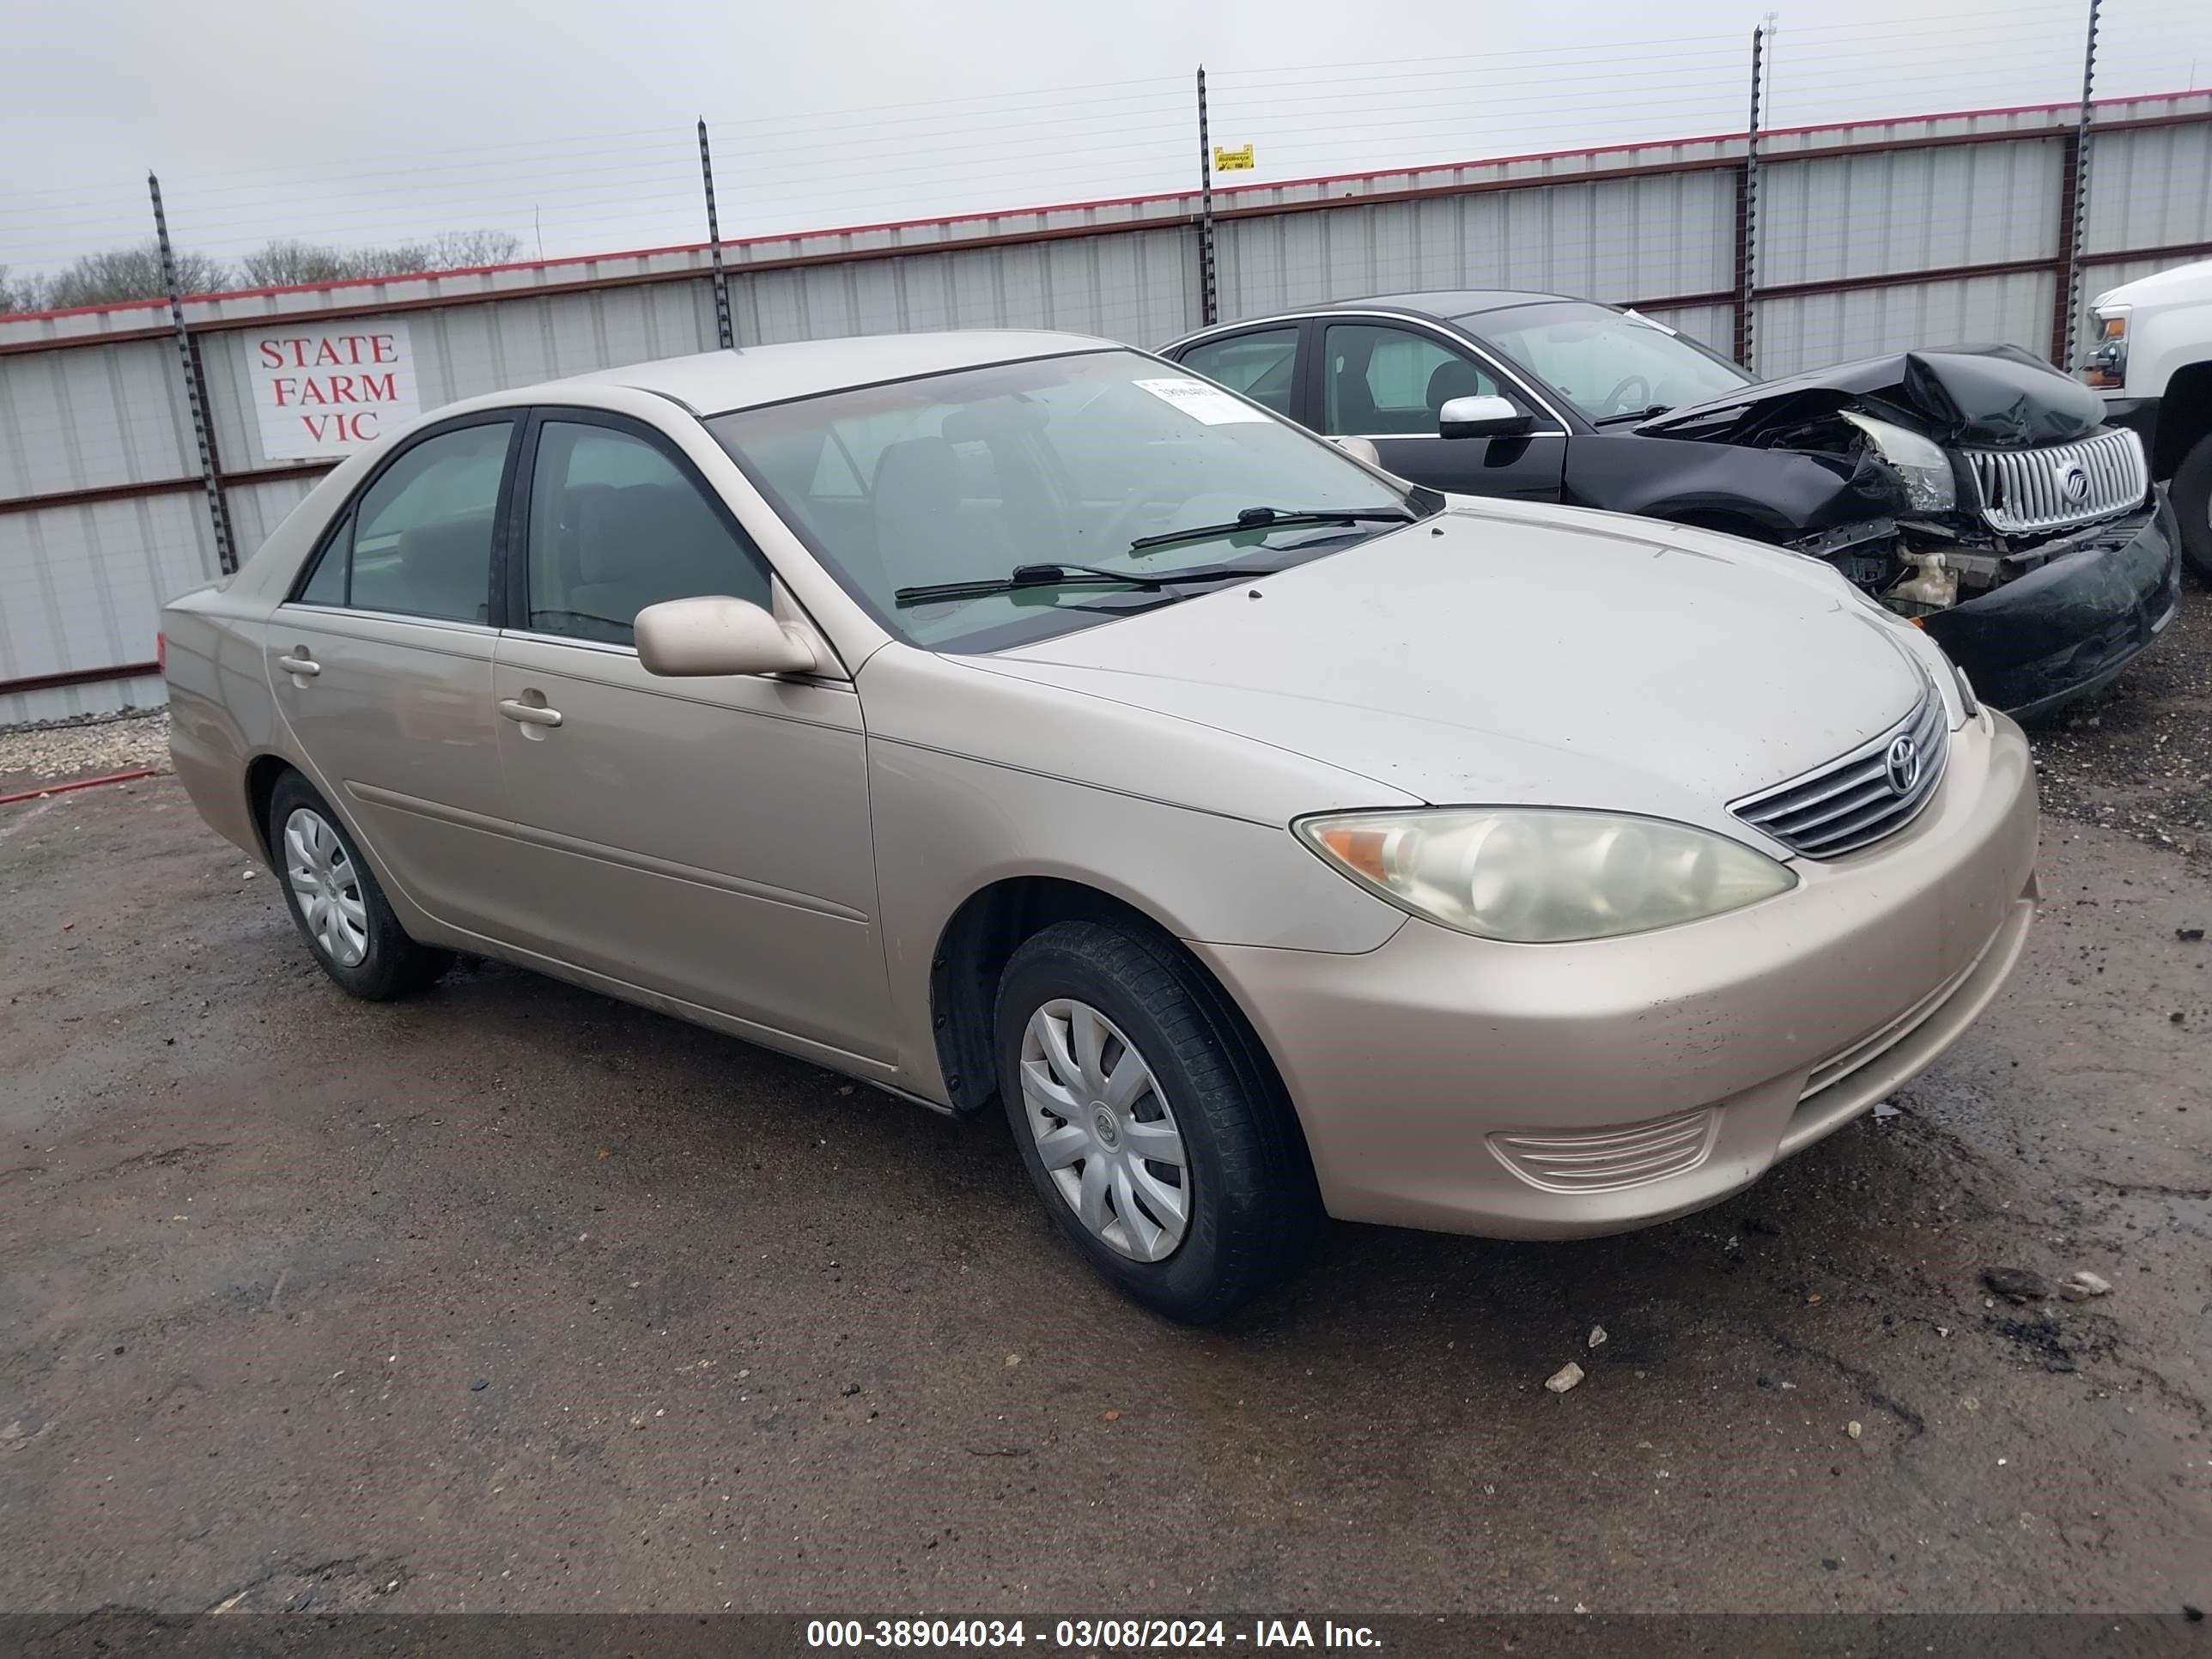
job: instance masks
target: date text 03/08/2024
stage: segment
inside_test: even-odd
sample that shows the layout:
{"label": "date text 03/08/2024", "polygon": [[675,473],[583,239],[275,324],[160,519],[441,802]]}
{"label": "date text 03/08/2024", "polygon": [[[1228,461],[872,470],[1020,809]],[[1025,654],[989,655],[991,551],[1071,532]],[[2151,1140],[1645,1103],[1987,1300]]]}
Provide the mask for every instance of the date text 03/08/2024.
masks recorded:
{"label": "date text 03/08/2024", "polygon": [[1060,1650],[1137,1650],[1235,1647],[1377,1649],[1382,1642],[1369,1626],[1297,1619],[1260,1619],[1239,1628],[1220,1620],[1062,1619],[1048,1626],[1020,1620],[951,1620],[924,1619],[810,1620],[805,1630],[808,1647],[828,1649],[903,1648],[921,1649],[1024,1647],[1031,1643]]}

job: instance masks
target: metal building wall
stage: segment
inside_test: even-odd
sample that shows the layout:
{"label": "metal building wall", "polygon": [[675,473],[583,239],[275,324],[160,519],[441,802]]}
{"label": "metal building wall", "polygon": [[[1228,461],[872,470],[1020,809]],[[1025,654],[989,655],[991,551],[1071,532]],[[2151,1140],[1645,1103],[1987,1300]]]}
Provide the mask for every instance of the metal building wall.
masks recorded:
{"label": "metal building wall", "polygon": [[[1531,287],[1629,303],[1725,353],[1735,344],[1741,139],[1722,137],[1238,187],[1217,191],[1218,313],[1224,319],[1359,294],[1455,287]],[[160,602],[215,573],[216,562],[166,307],[143,304],[0,320],[0,721],[62,716],[159,698],[157,679],[96,677],[150,660]],[[1760,175],[1755,315],[1758,369],[1769,376],[1915,344],[2002,338],[2049,350],[2063,279],[2071,109],[2044,108],[1903,119],[1768,135]],[[726,245],[733,327],[741,344],[902,330],[1002,326],[1060,328],[1155,345],[1200,323],[1194,193],[747,240]],[[706,250],[687,246],[540,264],[188,300],[236,542],[248,555],[310,489],[320,470],[265,456],[252,414],[244,356],[252,330],[293,318],[404,318],[413,340],[423,404],[708,347],[715,339]],[[2212,94],[2193,93],[2100,106],[2083,248],[2085,298],[2145,271],[2212,255]],[[9,682],[75,676],[84,682],[8,690]]]}

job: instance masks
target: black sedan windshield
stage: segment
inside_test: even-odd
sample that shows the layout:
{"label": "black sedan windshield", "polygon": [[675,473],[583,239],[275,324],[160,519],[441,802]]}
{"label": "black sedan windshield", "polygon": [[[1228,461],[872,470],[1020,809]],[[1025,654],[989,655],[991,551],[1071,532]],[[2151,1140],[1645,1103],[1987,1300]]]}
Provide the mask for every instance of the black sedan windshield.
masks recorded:
{"label": "black sedan windshield", "polygon": [[[840,392],[709,418],[708,428],[818,559],[886,628],[913,643],[937,649],[988,650],[1024,642],[1205,591],[1199,582],[1177,583],[1176,571],[1227,564],[1262,573],[1382,533],[1436,504],[1430,492],[1398,490],[1329,445],[1220,388],[1132,351],[1108,350],[1019,362]],[[1016,573],[1066,566],[1066,579],[1049,580]]]}
{"label": "black sedan windshield", "polygon": [[1558,391],[1587,419],[1600,422],[1724,397],[1755,378],[1675,331],[1648,319],[1582,301],[1521,305],[1462,319],[1462,325]]}

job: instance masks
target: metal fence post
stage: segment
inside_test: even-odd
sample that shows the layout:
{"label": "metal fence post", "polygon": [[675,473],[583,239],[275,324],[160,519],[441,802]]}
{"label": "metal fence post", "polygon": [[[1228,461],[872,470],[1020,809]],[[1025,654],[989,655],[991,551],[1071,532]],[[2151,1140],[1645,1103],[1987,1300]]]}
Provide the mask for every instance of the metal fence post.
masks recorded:
{"label": "metal fence post", "polygon": [[208,416],[204,386],[198,356],[185,322],[177,270],[157,175],[149,172],[149,184],[161,264],[200,465],[202,479],[221,573],[227,574],[237,570],[237,557],[220,475],[216,446]]}
{"label": "metal fence post", "polygon": [[713,275],[713,286],[720,349],[731,349],[734,343],[719,222],[707,125],[702,117],[696,125],[709,235]]}
{"label": "metal fence post", "polygon": [[1212,185],[1212,164],[1209,135],[1206,74],[1202,64],[1197,69],[1196,85],[1199,139],[1201,165],[1200,240],[1201,324],[1210,326],[1218,320],[1218,300],[1215,235]]}
{"label": "metal fence post", "polygon": [[2081,93],[2075,131],[2072,137],[2069,185],[2071,193],[2062,219],[2063,274],[2059,301],[2062,310],[2054,338],[2056,366],[2069,374],[2075,369],[2083,282],[2082,253],[2090,173],[2094,83],[2101,0],[2089,0]]}
{"label": "metal fence post", "polygon": [[1750,99],[1744,158],[1738,190],[1734,357],[1747,369],[1756,372],[1755,289],[1756,270],[1759,147],[1766,26],[1755,27],[1752,40]]}

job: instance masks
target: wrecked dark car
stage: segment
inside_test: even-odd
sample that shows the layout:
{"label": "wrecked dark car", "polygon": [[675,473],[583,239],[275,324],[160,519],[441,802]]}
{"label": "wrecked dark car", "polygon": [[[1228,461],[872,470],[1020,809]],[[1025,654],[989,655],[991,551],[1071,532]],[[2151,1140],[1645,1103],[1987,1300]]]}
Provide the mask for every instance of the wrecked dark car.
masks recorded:
{"label": "wrecked dark car", "polygon": [[1918,622],[1967,673],[1984,699],[2019,716],[2040,715],[2107,684],[2167,625],[2179,609],[2179,531],[2132,431],[2105,425],[2099,397],[2022,349],[2005,345],[1957,347],[1870,358],[1765,382],[1664,325],[1618,308],[1537,293],[1475,291],[1407,295],[1330,305],[1212,328],[1167,346],[1161,354],[1333,439],[1365,441],[1394,474],[1447,491],[1540,499],[1640,514],[1747,536],[1826,560],[1878,602]]}

